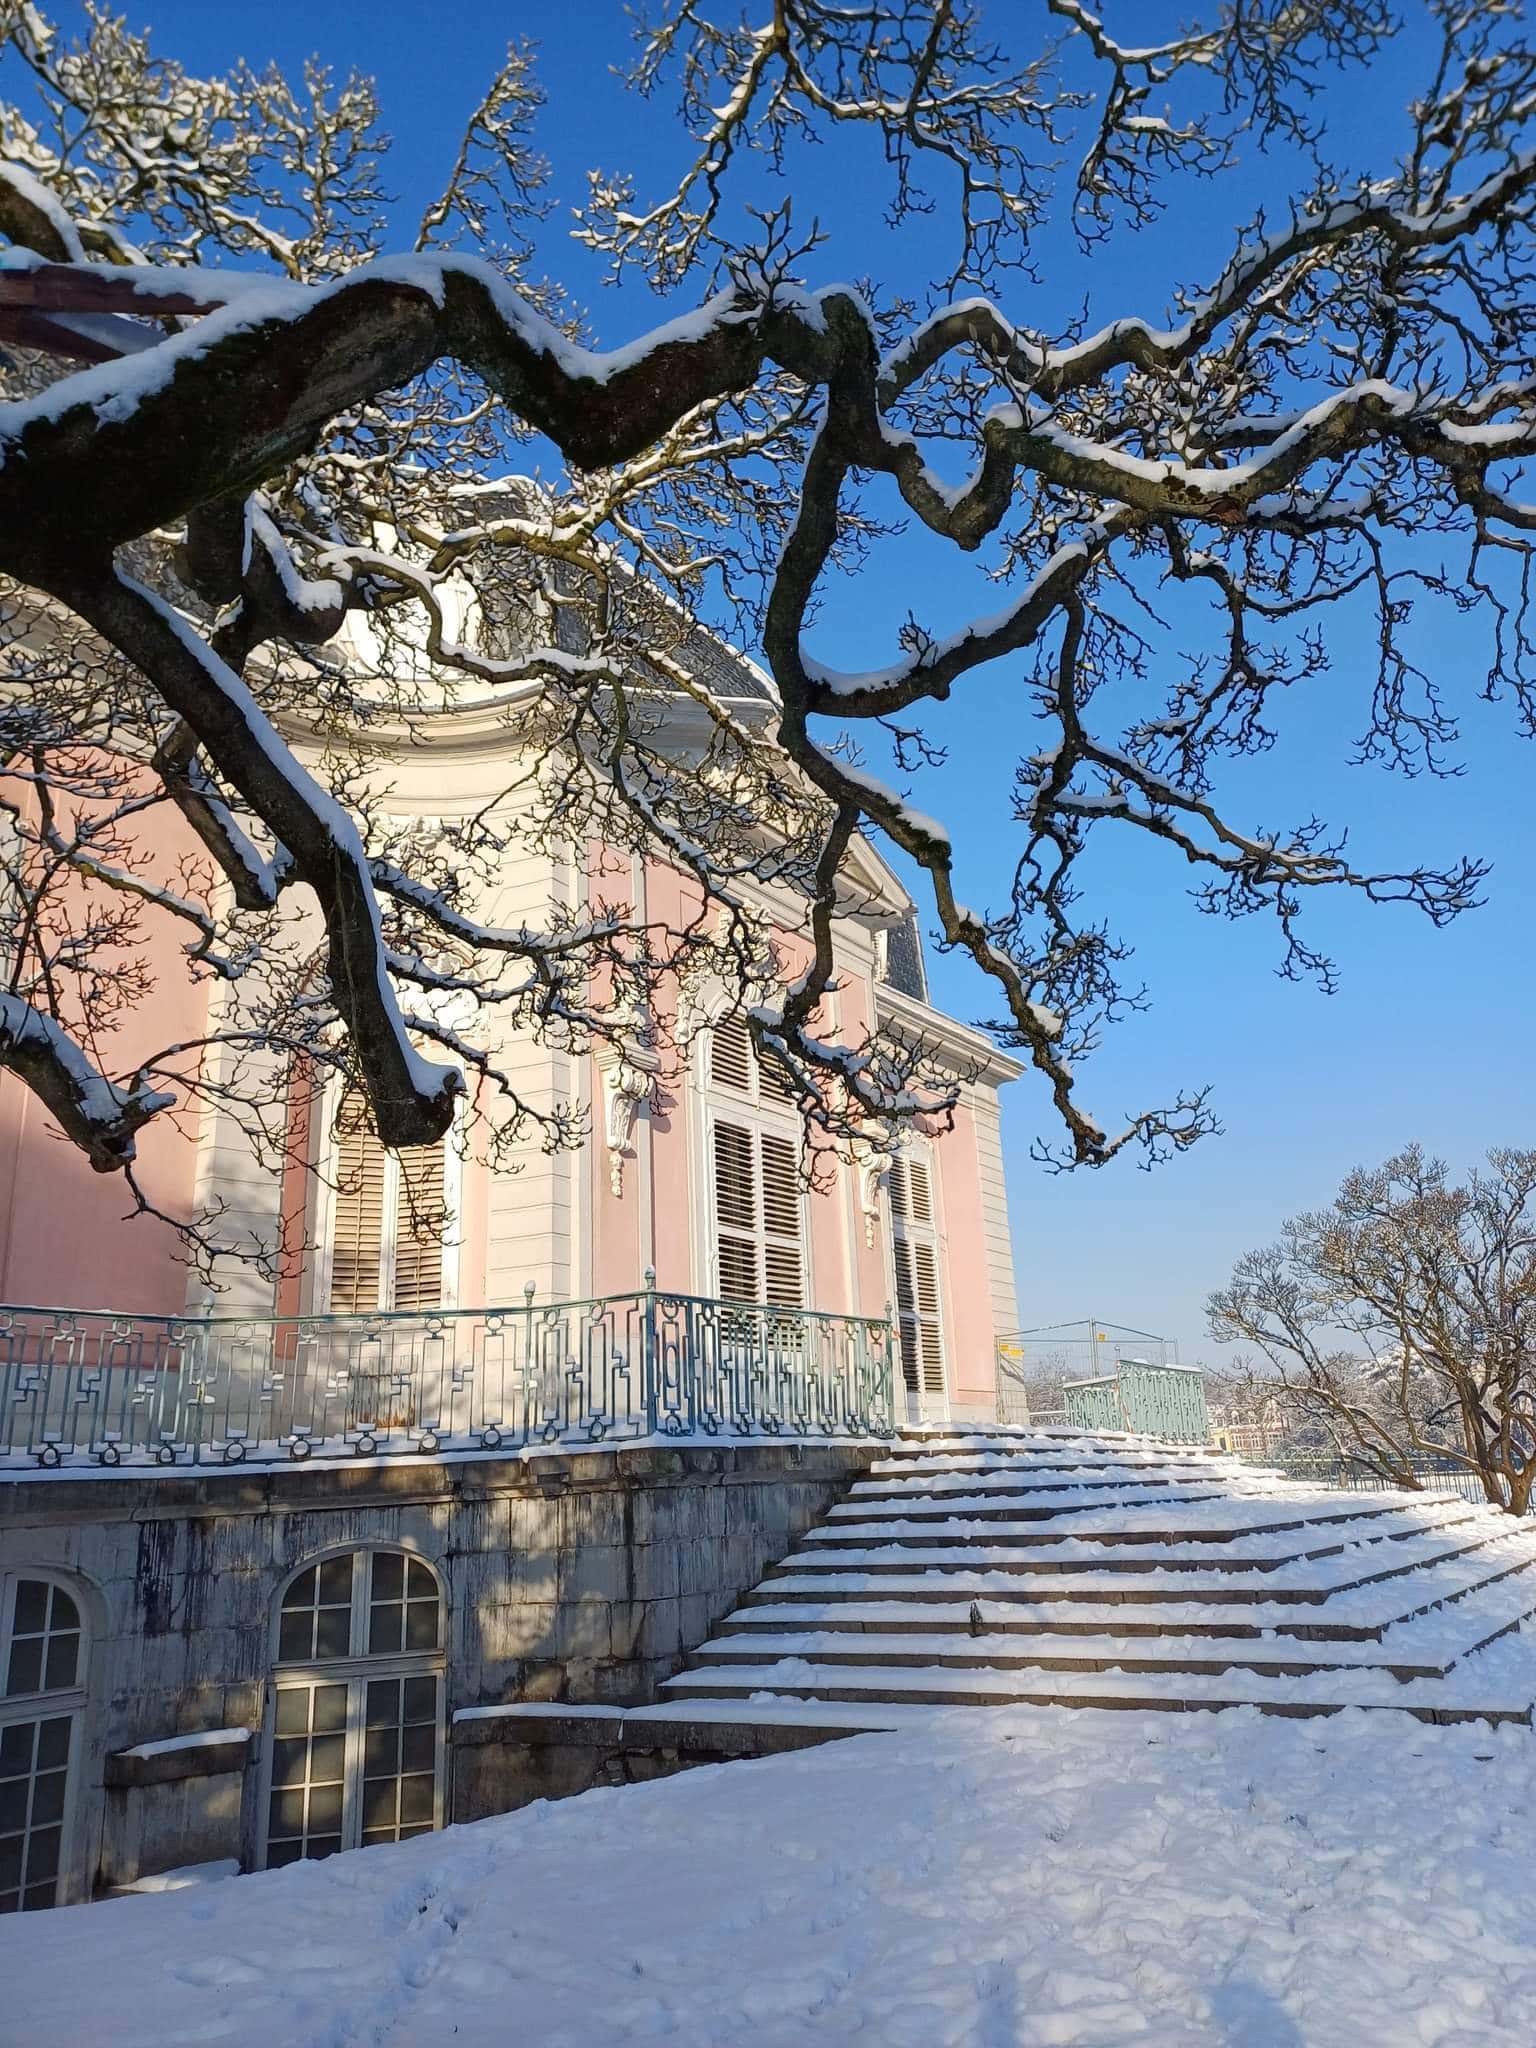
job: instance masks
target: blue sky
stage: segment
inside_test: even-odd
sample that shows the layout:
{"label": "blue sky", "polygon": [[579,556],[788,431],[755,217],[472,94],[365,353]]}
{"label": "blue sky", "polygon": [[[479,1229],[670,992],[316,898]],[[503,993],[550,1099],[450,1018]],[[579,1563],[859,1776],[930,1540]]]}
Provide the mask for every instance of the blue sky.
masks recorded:
{"label": "blue sky", "polygon": [[[1099,1173],[1049,1177],[1029,1161],[1031,1139],[1055,1134],[1041,1092],[1026,1079],[1008,1092],[1006,1127],[1023,1322],[1044,1324],[1089,1314],[1175,1335],[1187,1356],[1216,1355],[1203,1338],[1202,1300],[1242,1251],[1271,1237],[1285,1214],[1324,1202],[1345,1170],[1416,1139],[1463,1166],[1493,1143],[1536,1144],[1528,1052],[1536,1003],[1528,888],[1536,844],[1529,793],[1533,757],[1508,708],[1478,702],[1484,652],[1476,624],[1426,609],[1415,623],[1416,646],[1463,716],[1463,777],[1446,783],[1344,765],[1369,697],[1367,622],[1343,616],[1331,624],[1332,673],[1290,694],[1278,753],[1225,779],[1230,806],[1245,823],[1289,821],[1312,810],[1349,823],[1355,859],[1377,868],[1477,853],[1495,862],[1485,908],[1440,933],[1417,913],[1338,900],[1311,911],[1311,936],[1340,960],[1343,986],[1332,998],[1276,979],[1273,933],[1198,918],[1185,898],[1183,875],[1161,850],[1127,839],[1102,875],[1102,913],[1133,942],[1154,1007],[1114,1032],[1084,1075],[1082,1097],[1106,1124],[1187,1084],[1210,1083],[1226,1133],[1149,1175],[1124,1159]],[[330,0],[270,0],[260,9],[210,8],[204,0],[158,0],[129,14],[163,51],[200,70],[273,57],[294,70],[308,53],[375,74],[395,147],[385,172],[407,219],[441,179],[464,117],[512,31],[539,39],[549,103],[540,136],[566,208],[582,197],[588,165],[636,171],[642,197],[658,188],[683,141],[663,96],[646,106],[623,91],[607,68],[624,55],[622,11],[600,0],[461,11],[440,29],[404,0],[349,6]],[[1163,224],[1085,258],[1065,235],[1042,244],[1042,283],[1009,294],[1010,313],[1050,329],[1087,303],[1094,319],[1163,312],[1170,285],[1212,276],[1260,197],[1284,198],[1284,163],[1253,158],[1193,193]],[[1036,742],[1010,708],[1007,674],[974,678],[944,716],[951,762],[914,796],[962,828],[964,889],[979,906],[1001,897],[1012,857],[1006,802],[1013,763]],[[820,216],[832,239],[813,260],[812,283],[865,275],[915,292],[938,266],[939,219],[890,234],[880,216],[885,187],[875,145],[842,139],[805,157],[796,206]],[[831,594],[817,644],[825,659],[851,666],[886,658],[916,589],[924,623],[940,627],[997,601],[973,563],[911,540],[884,547],[854,589]],[[1382,167],[1395,149],[1395,116],[1420,73],[1411,39],[1323,102],[1340,159]],[[656,316],[635,288],[604,292],[591,257],[564,237],[557,218],[542,247],[544,266],[572,282],[602,342],[622,340]],[[936,998],[963,1017],[992,1008],[974,969],[938,958],[929,962]],[[1168,9],[1138,3],[1127,16],[1140,32]]]}

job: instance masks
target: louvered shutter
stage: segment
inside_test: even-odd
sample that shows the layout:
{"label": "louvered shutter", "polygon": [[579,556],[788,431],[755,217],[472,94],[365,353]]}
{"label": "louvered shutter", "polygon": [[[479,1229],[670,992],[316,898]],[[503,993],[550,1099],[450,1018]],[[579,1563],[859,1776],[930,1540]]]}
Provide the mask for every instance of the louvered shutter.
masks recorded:
{"label": "louvered shutter", "polygon": [[939,1285],[939,1256],[930,1171],[924,1162],[903,1156],[893,1162],[888,1176],[898,1335],[904,1382],[910,1392],[942,1401],[946,1386]]}
{"label": "louvered shutter", "polygon": [[755,1055],[747,1020],[736,1012],[723,1018],[712,1028],[710,1047],[710,1072],[713,1085],[735,1094],[771,1102],[794,1103],[794,1089],[778,1064]]}
{"label": "louvered shutter", "polygon": [[718,1294],[729,1302],[801,1306],[804,1300],[804,1261],[797,1142],[789,1136],[721,1119],[712,1127]]}
{"label": "louvered shutter", "polygon": [[757,1062],[757,1074],[760,1099],[792,1105],[795,1100],[794,1090],[785,1072],[776,1062],[760,1057]]}
{"label": "louvered shutter", "polygon": [[759,1301],[757,1169],[755,1133],[750,1129],[718,1120],[713,1130],[715,1214],[716,1218],[719,1296],[726,1301],[748,1303]]}
{"label": "louvered shutter", "polygon": [[752,1094],[752,1051],[747,1023],[741,1015],[733,1014],[720,1020],[711,1033],[711,1077],[715,1086],[744,1095]]}
{"label": "louvered shutter", "polygon": [[385,1204],[386,1154],[354,1105],[347,1104],[338,1121],[331,1255],[330,1308],[333,1313],[364,1314],[376,1312],[380,1305]]}
{"label": "louvered shutter", "polygon": [[764,1131],[758,1134],[763,1214],[763,1300],[776,1306],[797,1307],[804,1304],[798,1147],[793,1139]]}
{"label": "louvered shutter", "polygon": [[392,1308],[400,1311],[425,1310],[443,1305],[443,1233],[445,1221],[444,1184],[445,1158],[442,1142],[429,1147],[416,1148],[398,1153]]}
{"label": "louvered shutter", "polygon": [[445,1152],[443,1144],[388,1154],[369,1126],[363,1106],[350,1096],[338,1114],[331,1242],[330,1311],[341,1314],[373,1314],[380,1310],[419,1311],[443,1305],[445,1201]]}

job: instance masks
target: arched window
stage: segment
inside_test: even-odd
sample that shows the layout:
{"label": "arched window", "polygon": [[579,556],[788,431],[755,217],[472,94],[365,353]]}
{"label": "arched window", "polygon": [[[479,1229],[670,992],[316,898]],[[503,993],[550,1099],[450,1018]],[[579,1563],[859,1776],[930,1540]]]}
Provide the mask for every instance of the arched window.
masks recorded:
{"label": "arched window", "polygon": [[0,1577],[0,1860],[0,1913],[49,1907],[57,1903],[63,1870],[71,1770],[75,1760],[86,1673],[86,1638],[78,1599],[51,1576],[24,1570]]}
{"label": "arched window", "polygon": [[282,1594],[276,1620],[276,1660],[269,1720],[265,1863],[269,1867],[427,1832],[440,1824],[442,1763],[444,1604],[438,1576],[420,1559],[392,1550],[359,1550],[321,1560],[295,1574]]}

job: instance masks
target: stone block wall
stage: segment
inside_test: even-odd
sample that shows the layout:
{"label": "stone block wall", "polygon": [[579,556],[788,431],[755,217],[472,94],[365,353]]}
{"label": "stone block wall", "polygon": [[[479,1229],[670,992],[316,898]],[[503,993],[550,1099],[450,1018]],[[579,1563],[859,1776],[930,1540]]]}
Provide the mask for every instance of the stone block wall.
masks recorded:
{"label": "stone block wall", "polygon": [[[288,1579],[315,1559],[344,1548],[395,1547],[419,1556],[437,1571],[446,1596],[445,1712],[523,1699],[637,1703],[648,1699],[713,1625],[879,1453],[876,1443],[773,1443],[555,1451],[519,1457],[408,1458],[252,1469],[30,1474],[0,1478],[0,1569],[57,1571],[78,1594],[90,1632],[89,1666],[74,1784],[67,1898],[185,1863],[235,1856],[248,1868],[259,1853],[261,1761],[270,1706],[277,1602]],[[180,1745],[136,1761],[128,1752],[213,1730],[232,1731],[227,1744]],[[233,1767],[230,1744],[251,1733]],[[456,1817],[450,1779],[444,1816]]]}

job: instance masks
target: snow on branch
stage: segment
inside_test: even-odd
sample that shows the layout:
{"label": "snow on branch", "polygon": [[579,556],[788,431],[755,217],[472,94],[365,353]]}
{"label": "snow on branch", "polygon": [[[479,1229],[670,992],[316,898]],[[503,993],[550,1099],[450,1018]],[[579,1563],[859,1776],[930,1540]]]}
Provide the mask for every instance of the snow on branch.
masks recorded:
{"label": "snow on branch", "polygon": [[[1275,744],[1277,706],[1328,666],[1328,606],[1369,607],[1374,648],[1361,752],[1444,773],[1456,720],[1408,622],[1425,599],[1490,622],[1487,687],[1536,728],[1534,349],[1536,345],[1536,60],[1507,10],[1438,10],[1405,146],[1378,176],[1342,181],[1326,168],[1311,105],[1320,80],[1365,66],[1395,23],[1386,0],[1262,0],[1152,39],[1124,31],[1136,10],[1049,0],[1050,35],[984,26],[968,0],[714,10],[706,0],[663,0],[638,33],[633,81],[645,95],[673,86],[689,142],[673,189],[643,201],[623,174],[593,171],[579,232],[612,266],[698,302],[615,349],[591,344],[558,287],[530,282],[550,176],[532,141],[541,99],[531,52],[515,45],[476,105],[408,253],[386,254],[374,101],[367,81],[249,73],[198,82],[104,16],[70,47],[29,7],[4,21],[40,104],[5,113],[0,199],[0,336],[17,349],[0,404],[0,571],[42,605],[1,737],[39,790],[71,784],[70,742],[138,762],[194,830],[224,890],[146,879],[76,819],[35,843],[121,903],[195,927],[194,968],[236,980],[287,1060],[352,1062],[389,1144],[442,1133],[466,1078],[510,1091],[455,1002],[579,1046],[649,1012],[664,969],[720,971],[811,1121],[842,1141],[889,1117],[949,1115],[959,1084],[922,1050],[833,1042],[823,1022],[859,834],[879,831],[918,864],[938,931],[1002,997],[1001,1033],[1042,1075],[1076,1162],[1187,1145],[1213,1124],[1200,1090],[1106,1129],[1077,1102],[1075,1066],[1140,992],[1121,976],[1127,949],[1077,904],[1086,847],[1129,832],[1169,855],[1214,915],[1274,914],[1290,971],[1332,972],[1297,933],[1301,903],[1324,886],[1411,903],[1440,923],[1476,902],[1481,864],[1357,866],[1316,818],[1277,832],[1229,817],[1216,787],[1222,763]],[[1083,237],[1157,225],[1163,184],[1221,170],[1241,137],[1277,143],[1298,175],[1206,281],[1080,332],[1028,325],[1042,295],[1015,290],[1042,225],[1066,211]],[[794,178],[799,144],[833,133],[878,144],[897,224],[949,194],[959,240],[932,314],[873,287],[804,282],[821,243],[781,206],[742,220],[733,184],[745,156]],[[990,693],[998,735],[1019,734],[1018,855],[1000,907],[974,911],[955,892],[965,839],[896,786],[943,759],[942,704],[961,686]],[[817,604],[891,534],[893,509],[983,567],[982,592],[958,627],[908,616],[863,665],[818,656]],[[438,714],[470,701],[507,728],[505,780],[481,812],[414,843],[390,814],[383,766]],[[600,845],[612,879],[537,928],[476,914],[514,844],[549,855]],[[634,863],[658,855],[685,879],[686,912],[659,922],[628,901]],[[321,932],[302,976],[266,945],[314,902]],[[797,902],[810,958],[785,971],[764,904]],[[766,653],[768,680],[697,621],[705,604]],[[79,974],[82,947],[33,923],[22,950]],[[66,607],[91,645],[48,665]],[[232,128],[185,129],[187,110],[240,108]],[[891,744],[896,775],[864,765],[859,735]],[[69,143],[77,126],[97,138],[88,172]]]}
{"label": "snow on branch", "polygon": [[98,1172],[119,1171],[134,1159],[137,1133],[152,1117],[169,1107],[175,1098],[138,1081],[125,1088],[105,1077],[56,1020],[12,994],[0,990],[0,1066],[17,1075],[42,1102],[67,1137],[82,1150]]}

